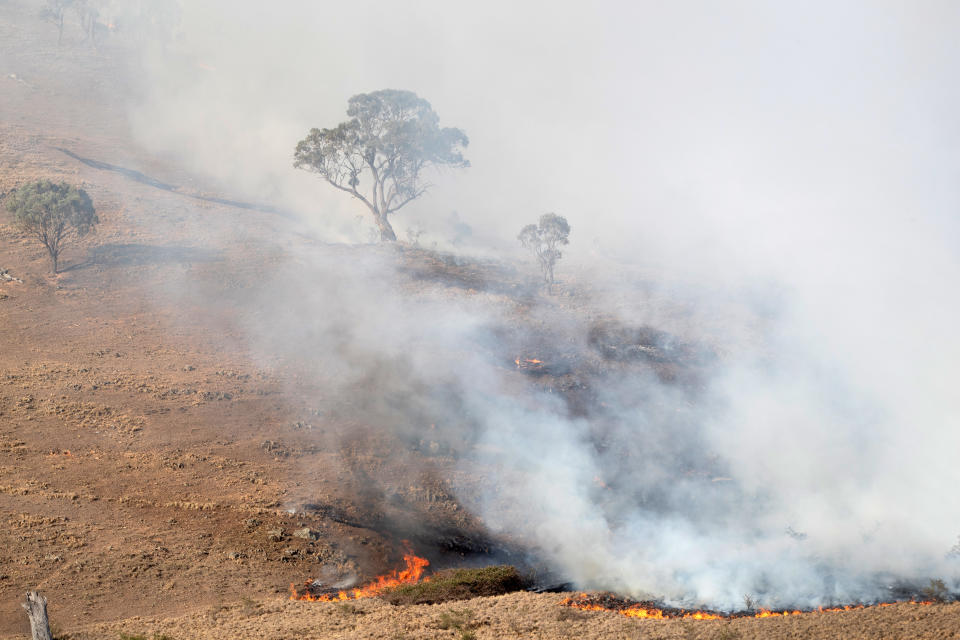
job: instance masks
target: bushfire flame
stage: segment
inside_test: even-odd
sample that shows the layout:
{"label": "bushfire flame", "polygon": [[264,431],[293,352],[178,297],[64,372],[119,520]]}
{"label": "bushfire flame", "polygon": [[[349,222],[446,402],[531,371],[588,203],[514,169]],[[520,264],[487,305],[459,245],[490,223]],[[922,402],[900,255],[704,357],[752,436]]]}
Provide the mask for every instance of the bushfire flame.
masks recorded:
{"label": "bushfire flame", "polygon": [[[659,620],[674,619],[715,620],[729,620],[737,618],[765,618],[797,616],[803,614],[809,614],[843,612],[862,609],[872,606],[886,607],[896,603],[886,602],[875,605],[848,605],[840,607],[820,607],[816,609],[804,611],[795,609],[791,610],[776,610],[761,609],[755,612],[736,613],[727,615],[706,611],[684,611],[668,612],[661,609],[638,604],[627,606],[621,608],[606,606],[597,603],[587,593],[582,593],[577,596],[568,598],[560,602],[561,605],[589,611],[602,611],[615,612],[630,618]],[[910,601],[903,604],[926,605],[932,605],[933,601]]]}
{"label": "bushfire flame", "polygon": [[[388,589],[402,585],[428,581],[430,579],[422,577],[425,569],[429,564],[428,560],[409,553],[404,555],[405,568],[393,570],[387,574],[376,578],[368,584],[358,588],[342,590],[334,594],[313,595],[308,591],[302,594],[298,594],[295,584],[291,583],[290,588],[290,600],[296,600],[326,602],[352,600],[373,597],[382,593]],[[309,580],[306,585],[312,585]]]}
{"label": "bushfire flame", "polygon": [[518,368],[531,367],[536,367],[542,364],[542,361],[538,359],[526,359],[516,358],[515,363]]}

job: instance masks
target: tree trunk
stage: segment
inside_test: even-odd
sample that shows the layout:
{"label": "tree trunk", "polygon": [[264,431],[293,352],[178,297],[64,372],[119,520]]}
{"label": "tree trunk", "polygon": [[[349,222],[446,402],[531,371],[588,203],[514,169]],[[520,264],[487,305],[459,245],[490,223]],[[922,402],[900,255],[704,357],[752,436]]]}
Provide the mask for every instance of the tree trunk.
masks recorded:
{"label": "tree trunk", "polygon": [[397,237],[385,214],[376,216],[376,221],[380,234],[381,241],[388,241],[393,242],[397,240]]}
{"label": "tree trunk", "polygon": [[52,640],[47,613],[47,601],[45,597],[34,591],[26,593],[26,602],[22,604],[27,613],[31,627],[32,640]]}

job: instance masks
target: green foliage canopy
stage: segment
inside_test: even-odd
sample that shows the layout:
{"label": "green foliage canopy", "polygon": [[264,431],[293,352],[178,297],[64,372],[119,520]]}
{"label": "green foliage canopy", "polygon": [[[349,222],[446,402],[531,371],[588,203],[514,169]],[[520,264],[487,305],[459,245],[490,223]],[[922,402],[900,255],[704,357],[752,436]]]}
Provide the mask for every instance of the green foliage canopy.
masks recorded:
{"label": "green foliage canopy", "polygon": [[22,231],[38,239],[48,251],[54,273],[58,272],[59,258],[64,247],[94,231],[99,221],[90,197],[83,189],[63,182],[55,183],[49,180],[40,180],[22,185],[8,196],[6,206],[13,217],[15,225]]}

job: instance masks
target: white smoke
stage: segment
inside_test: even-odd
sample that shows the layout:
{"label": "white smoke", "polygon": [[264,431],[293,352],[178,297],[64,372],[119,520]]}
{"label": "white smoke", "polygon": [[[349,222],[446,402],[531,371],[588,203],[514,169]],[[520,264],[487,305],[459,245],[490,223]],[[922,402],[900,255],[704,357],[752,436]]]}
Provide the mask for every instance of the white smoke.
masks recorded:
{"label": "white smoke", "polygon": [[531,312],[495,295],[455,309],[445,299],[420,301],[398,293],[390,259],[356,270],[350,255],[299,255],[251,305],[254,355],[317,353],[315,373],[340,390],[374,379],[377,391],[415,395],[408,381],[451,390],[456,398],[410,397],[400,411],[441,415],[477,433],[472,461],[492,474],[482,499],[465,496],[493,530],[523,541],[581,585],[735,609],[749,593],[771,606],[883,598],[895,580],[960,579],[960,563],[947,554],[960,532],[960,503],[950,496],[960,481],[957,382],[960,378],[958,212],[958,9],[952,3],[814,3],[795,9],[760,3],[605,3],[560,11],[554,3],[353,3],[338,5],[207,1],[186,3],[174,39],[145,51],[130,122],[137,142],[246,197],[291,208],[326,241],[364,240],[361,209],[291,165],[293,146],[312,127],[338,124],[351,94],[388,87],[414,90],[432,102],[445,125],[462,127],[471,138],[469,172],[438,175],[436,190],[396,218],[398,230],[420,224],[441,248],[452,240],[438,231],[453,210],[475,231],[471,250],[513,256],[518,229],[548,210],[567,216],[574,231],[559,277],[595,293],[593,312],[632,326],[649,325],[711,347],[719,354],[694,394],[647,373],[600,377],[603,412],[574,418],[560,399],[529,384],[518,394],[516,376],[487,357],[499,344],[486,331],[530,312],[544,328],[585,344],[586,323],[560,299]]}

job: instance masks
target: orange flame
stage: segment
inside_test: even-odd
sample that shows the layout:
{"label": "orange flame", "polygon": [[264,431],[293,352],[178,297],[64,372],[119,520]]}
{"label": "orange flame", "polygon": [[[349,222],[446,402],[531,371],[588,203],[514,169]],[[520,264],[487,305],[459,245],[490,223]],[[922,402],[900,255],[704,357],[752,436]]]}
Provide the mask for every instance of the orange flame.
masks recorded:
{"label": "orange flame", "polygon": [[515,363],[518,368],[531,367],[537,367],[543,363],[540,359],[526,359],[516,358]]}
{"label": "orange flame", "polygon": [[683,617],[686,618],[698,620],[719,620],[724,618],[721,615],[702,611],[698,611],[693,613],[684,614]]}
{"label": "orange flame", "polygon": [[[291,582],[290,589],[290,600],[296,600],[324,602],[352,600],[373,597],[378,595],[388,589],[406,584],[416,584],[422,580],[426,582],[430,578],[423,578],[424,569],[430,564],[428,560],[409,553],[404,555],[405,568],[401,570],[394,570],[387,574],[376,578],[370,583],[362,587],[346,590],[342,590],[335,594],[313,595],[308,592],[303,594],[298,594],[295,585]],[[309,581],[304,584],[310,585]]]}
{"label": "orange flame", "polygon": [[756,613],[755,613],[753,617],[758,618],[779,617],[783,616],[800,615],[802,612],[798,610],[786,611],[774,611],[762,609]]}
{"label": "orange flame", "polygon": [[[578,596],[568,598],[560,602],[561,605],[589,611],[602,611],[615,612],[630,618],[662,620],[672,619],[715,620],[729,620],[746,617],[763,618],[796,616],[806,613],[822,613],[843,612],[862,609],[875,605],[848,605],[840,607],[820,608],[808,611],[794,610],[785,610],[775,611],[762,609],[752,614],[741,614],[725,615],[703,611],[667,613],[661,609],[643,606],[639,604],[623,608],[608,607],[592,602],[589,595],[581,592]],[[933,601],[909,601],[902,604],[931,605]],[[874,606],[887,607],[897,603],[885,602]]]}
{"label": "orange flame", "polygon": [[661,609],[652,609],[638,606],[636,607],[631,607],[620,611],[621,614],[628,617],[643,619],[665,619],[666,617]]}

